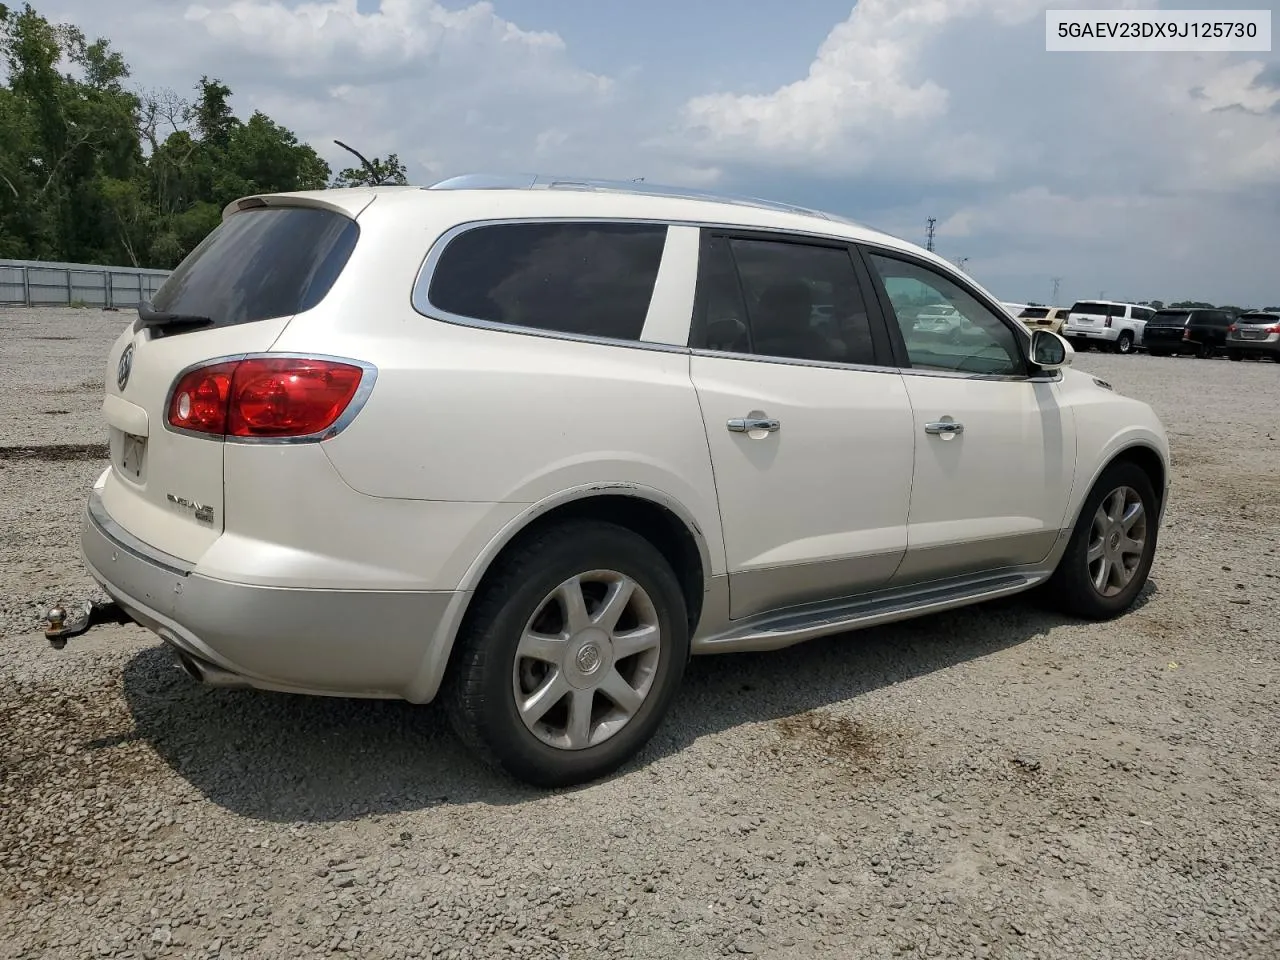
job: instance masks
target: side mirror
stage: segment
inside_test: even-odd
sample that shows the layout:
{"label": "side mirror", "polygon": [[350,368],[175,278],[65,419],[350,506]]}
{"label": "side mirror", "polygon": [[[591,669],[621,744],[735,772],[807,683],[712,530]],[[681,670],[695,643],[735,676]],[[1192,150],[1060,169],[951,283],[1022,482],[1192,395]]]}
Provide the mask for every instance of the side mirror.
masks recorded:
{"label": "side mirror", "polygon": [[1067,340],[1059,335],[1046,330],[1034,330],[1031,339],[1031,360],[1036,366],[1046,370],[1053,370],[1070,365],[1074,354],[1074,349]]}

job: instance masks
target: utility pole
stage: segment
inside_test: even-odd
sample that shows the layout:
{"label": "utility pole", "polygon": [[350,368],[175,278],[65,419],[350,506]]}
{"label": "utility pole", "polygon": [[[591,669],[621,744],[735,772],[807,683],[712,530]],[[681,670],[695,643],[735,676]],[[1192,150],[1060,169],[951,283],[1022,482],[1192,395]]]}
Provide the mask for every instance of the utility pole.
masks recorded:
{"label": "utility pole", "polygon": [[930,251],[934,251],[934,239],[936,218],[929,218],[927,222],[927,239],[926,250]]}
{"label": "utility pole", "polygon": [[1057,305],[1059,296],[1060,284],[1063,278],[1059,277],[1052,277],[1053,289],[1053,293],[1051,303]]}

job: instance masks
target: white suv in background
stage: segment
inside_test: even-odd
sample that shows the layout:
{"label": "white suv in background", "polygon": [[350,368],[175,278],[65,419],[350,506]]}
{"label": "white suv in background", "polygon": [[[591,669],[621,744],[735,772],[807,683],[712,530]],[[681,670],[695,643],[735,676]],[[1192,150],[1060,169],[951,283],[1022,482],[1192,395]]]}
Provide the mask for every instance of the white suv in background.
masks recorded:
{"label": "white suv in background", "polygon": [[[340,696],[443,700],[460,735],[499,768],[536,785],[573,784],[609,773],[648,741],[677,693],[689,654],[759,651],[1033,589],[1082,618],[1114,618],[1135,602],[1152,562],[1169,481],[1167,436],[1151,408],[1068,366],[1073,351],[1053,333],[1029,332],[968,276],[912,244],[814,211],[639,186],[489,177],[448,180],[431,188],[387,187],[251,197],[229,205],[220,226],[181,264],[110,350],[104,410],[112,460],[89,494],[81,541],[89,571],[133,618],[159,635],[194,678],[213,684]],[[921,305],[951,304],[971,329],[958,344],[913,329]]]}
{"label": "white suv in background", "polygon": [[1061,332],[1075,347],[1082,348],[1092,344],[1125,354],[1130,353],[1142,345],[1145,325],[1156,311],[1152,308],[1130,303],[1096,300],[1076,302],[1071,308]]}

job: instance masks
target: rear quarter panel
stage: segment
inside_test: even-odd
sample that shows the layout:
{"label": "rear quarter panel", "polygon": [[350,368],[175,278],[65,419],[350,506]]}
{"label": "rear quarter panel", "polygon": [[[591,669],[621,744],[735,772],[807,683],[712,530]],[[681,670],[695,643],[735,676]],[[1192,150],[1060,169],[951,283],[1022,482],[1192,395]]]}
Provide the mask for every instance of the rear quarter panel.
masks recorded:
{"label": "rear quarter panel", "polygon": [[[685,353],[576,341],[458,325],[421,316],[410,303],[414,282],[433,241],[465,218],[451,197],[425,193],[420,201],[375,202],[361,214],[362,239],[348,267],[322,306],[284,332],[273,349],[346,356],[368,361],[378,367],[377,385],[351,426],[321,446],[343,480],[362,495],[400,500],[521,505],[520,515],[534,515],[537,505],[598,485],[605,494],[627,489],[680,503],[706,540],[713,576],[724,572],[719,516],[704,428]],[[486,511],[484,516],[495,523],[507,511]],[[504,534],[503,524],[490,531],[494,539]]]}

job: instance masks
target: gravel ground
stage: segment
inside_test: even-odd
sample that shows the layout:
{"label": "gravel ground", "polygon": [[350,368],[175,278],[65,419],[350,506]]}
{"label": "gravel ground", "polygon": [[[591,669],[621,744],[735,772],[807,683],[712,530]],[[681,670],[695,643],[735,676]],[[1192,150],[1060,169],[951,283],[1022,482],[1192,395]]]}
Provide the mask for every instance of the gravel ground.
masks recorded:
{"label": "gravel ground", "polygon": [[141,627],[105,624],[54,653],[41,636],[39,614],[52,600],[92,595],[75,546],[79,508],[104,456],[98,411],[106,347],[130,317],[96,310],[0,311],[0,940],[0,958],[71,957],[502,957],[990,957],[1087,958],[1280,957],[1280,625],[1280,432],[1275,417],[1280,365],[1081,354],[1076,363],[1157,407],[1175,444],[1174,496],[1148,592],[1134,612],[1106,626],[1062,621],[1015,600],[765,654],[695,660],[678,706],[647,751],[615,778],[582,789],[538,794],[482,771],[455,744],[435,708],[204,689],[187,680]]}

